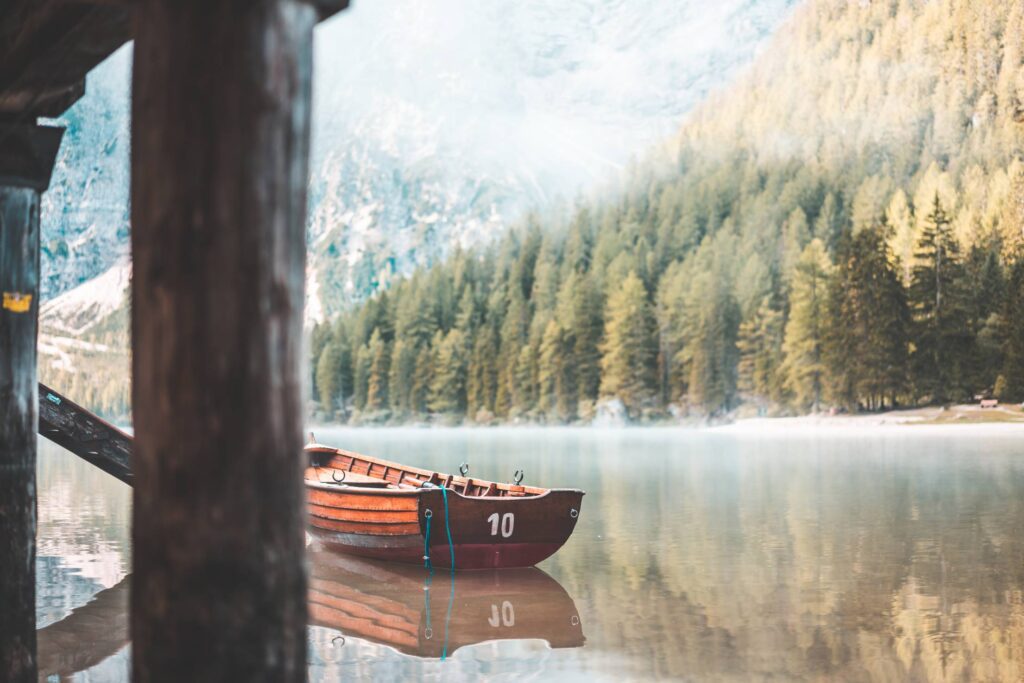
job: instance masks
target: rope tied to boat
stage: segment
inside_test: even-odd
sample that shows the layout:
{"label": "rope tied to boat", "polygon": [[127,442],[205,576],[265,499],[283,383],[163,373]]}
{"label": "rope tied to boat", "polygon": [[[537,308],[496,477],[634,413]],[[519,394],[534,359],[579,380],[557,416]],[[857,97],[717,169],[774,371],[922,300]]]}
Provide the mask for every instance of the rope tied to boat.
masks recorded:
{"label": "rope tied to boat", "polygon": [[451,571],[454,572],[455,568],[454,546],[450,529],[449,516],[449,511],[447,497],[447,489],[443,486],[441,489],[444,503],[445,517],[445,524],[450,555],[450,563]]}
{"label": "rope tied to boat", "polygon": [[[442,493],[444,508],[445,526],[450,556],[450,570],[454,573],[455,565],[454,546],[450,529],[449,514],[449,506],[447,498],[447,490],[443,485],[440,489]],[[433,569],[430,557],[430,538],[433,514],[431,509],[427,508],[424,512],[424,517],[426,521],[425,526],[424,565],[427,570],[432,573]]]}
{"label": "rope tied to boat", "polygon": [[[441,661],[446,661],[449,635],[448,631],[454,601],[455,585],[455,564],[454,549],[449,520],[449,509],[446,487],[441,486],[445,519],[445,527],[450,556],[450,587],[449,598],[445,620],[444,642],[442,648]],[[433,569],[430,559],[430,534],[432,525],[433,511],[427,507],[424,511],[425,525],[425,548],[424,557],[425,567],[428,571],[424,586],[425,596],[426,618],[427,624],[424,631],[424,637],[429,640],[433,634],[430,615],[430,587],[432,579]]]}

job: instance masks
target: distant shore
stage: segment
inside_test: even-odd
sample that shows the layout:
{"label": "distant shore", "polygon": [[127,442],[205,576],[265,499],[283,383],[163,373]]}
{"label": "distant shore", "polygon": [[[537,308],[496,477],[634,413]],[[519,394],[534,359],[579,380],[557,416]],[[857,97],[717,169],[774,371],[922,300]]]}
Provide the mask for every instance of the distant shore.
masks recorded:
{"label": "distant shore", "polygon": [[712,428],[717,431],[750,433],[754,432],[777,433],[797,431],[827,431],[848,430],[862,432],[867,429],[900,428],[910,431],[916,428],[935,427],[955,429],[970,427],[989,433],[1009,431],[1024,433],[1024,411],[1016,403],[992,408],[982,408],[977,405],[962,405],[895,410],[868,414],[820,414],[792,417],[747,418]]}
{"label": "distant shore", "polygon": [[1024,434],[1024,412],[1018,404],[983,409],[976,405],[939,406],[870,413],[840,414],[833,415],[824,413],[790,417],[744,417],[716,423],[659,421],[646,424],[577,423],[569,425],[549,425],[533,422],[494,423],[489,425],[468,423],[456,424],[440,424],[427,421],[413,421],[397,423],[378,423],[348,424],[311,421],[307,424],[310,429],[481,429],[563,429],[599,431],[609,429],[654,430],[677,429],[750,434],[755,433],[776,434],[819,431],[833,433],[846,431],[864,434],[864,430],[898,429],[902,431],[912,431],[930,427],[962,433],[970,428],[987,434],[1004,432]]}

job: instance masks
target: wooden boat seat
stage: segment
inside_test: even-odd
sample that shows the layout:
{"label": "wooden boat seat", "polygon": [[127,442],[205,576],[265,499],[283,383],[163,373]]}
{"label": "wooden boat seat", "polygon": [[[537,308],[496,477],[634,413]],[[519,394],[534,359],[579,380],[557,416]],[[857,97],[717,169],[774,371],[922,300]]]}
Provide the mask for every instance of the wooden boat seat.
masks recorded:
{"label": "wooden boat seat", "polygon": [[338,474],[338,479],[334,479],[330,473],[319,473],[318,478],[321,483],[329,484],[346,485],[365,487],[384,488],[391,487],[392,483],[380,478],[370,476],[349,471],[344,473],[344,480]]}

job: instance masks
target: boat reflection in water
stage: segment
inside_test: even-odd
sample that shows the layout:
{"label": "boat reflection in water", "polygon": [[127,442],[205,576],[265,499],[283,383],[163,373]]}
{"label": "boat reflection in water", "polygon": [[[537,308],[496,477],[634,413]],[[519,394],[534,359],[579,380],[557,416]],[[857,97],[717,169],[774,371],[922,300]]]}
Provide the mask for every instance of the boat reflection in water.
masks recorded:
{"label": "boat reflection in water", "polygon": [[[437,570],[431,575],[421,567],[375,561],[337,554],[310,547],[309,624],[341,633],[340,645],[350,638],[391,647],[398,652],[418,658],[444,659],[463,646],[498,640],[544,640],[552,649],[581,647],[585,640],[578,612],[571,597],[557,581],[538,568],[455,572]],[[54,676],[62,681],[112,658],[129,645],[128,608],[130,577],[125,577],[121,582],[96,594],[88,603],[73,610],[68,616],[37,631],[39,671],[41,681]]]}
{"label": "boat reflection in water", "polygon": [[445,659],[461,647],[494,640],[544,640],[552,648],[571,648],[583,646],[585,639],[575,603],[559,583],[539,568],[529,568],[459,572],[437,570],[431,575],[422,567],[375,561],[324,551],[312,546],[308,549],[311,562],[309,610],[310,624],[335,630],[344,635],[388,646],[404,654],[422,658]]}

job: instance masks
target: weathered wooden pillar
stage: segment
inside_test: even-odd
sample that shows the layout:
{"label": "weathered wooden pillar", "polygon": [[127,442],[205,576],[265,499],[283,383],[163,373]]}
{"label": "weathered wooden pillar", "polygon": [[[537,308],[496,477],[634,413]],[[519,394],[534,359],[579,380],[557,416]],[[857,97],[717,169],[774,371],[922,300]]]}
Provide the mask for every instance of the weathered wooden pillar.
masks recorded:
{"label": "weathered wooden pillar", "polygon": [[36,681],[35,593],[36,527],[37,382],[36,349],[39,303],[39,228],[40,194],[48,187],[63,129],[0,122],[0,680],[9,682]]}
{"label": "weathered wooden pillar", "polygon": [[312,32],[317,16],[314,6],[298,0],[139,0],[136,4],[132,119],[132,295],[134,452],[133,567],[131,615],[134,681],[305,681],[306,634],[300,377],[310,105]]}

